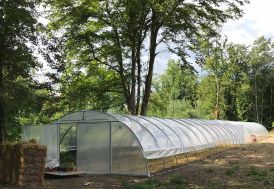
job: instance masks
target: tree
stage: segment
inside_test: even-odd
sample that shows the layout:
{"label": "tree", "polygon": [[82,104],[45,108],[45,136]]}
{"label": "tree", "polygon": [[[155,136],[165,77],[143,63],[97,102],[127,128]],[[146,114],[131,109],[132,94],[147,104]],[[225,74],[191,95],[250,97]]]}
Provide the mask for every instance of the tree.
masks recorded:
{"label": "tree", "polygon": [[16,103],[18,103],[21,96],[20,101],[24,101],[24,95],[21,93],[20,88],[24,83],[31,80],[31,69],[35,68],[37,64],[32,54],[32,51],[28,44],[35,44],[35,40],[36,32],[35,28],[37,23],[35,17],[35,1],[21,0],[1,0],[0,3],[0,74],[0,142],[2,142],[6,133],[6,129],[9,117],[18,113],[18,110],[14,109],[17,107],[12,107],[12,103],[16,98]]}
{"label": "tree", "polygon": [[[88,64],[92,62],[96,62],[101,65],[105,65],[110,69],[118,73],[125,102],[131,114],[146,114],[151,91],[154,64],[156,56],[160,53],[157,48],[162,42],[166,45],[168,50],[179,55],[184,62],[186,62],[187,50],[191,50],[197,36],[206,31],[211,36],[216,34],[216,28],[229,19],[236,18],[242,15],[242,11],[238,7],[248,1],[234,0],[229,1],[223,0],[217,1],[213,0],[205,1],[196,0],[189,2],[181,0],[106,0],[102,1],[96,0],[85,0],[75,2],[71,0],[64,1],[62,0],[47,0],[50,6],[51,11],[50,18],[52,21],[50,25],[59,35],[61,34],[65,41],[64,49],[66,55],[66,59],[72,59]],[[147,52],[148,62],[143,58]],[[145,87],[142,94],[141,87]]]}
{"label": "tree", "polygon": [[64,112],[68,112],[77,111],[85,109],[95,109],[99,110],[104,111],[111,109],[118,109],[123,110],[122,92],[119,86],[120,85],[119,78],[116,73],[111,70],[107,70],[104,66],[98,66],[95,64],[89,64],[84,73],[76,69],[76,65],[66,66],[65,74],[61,75],[61,80],[62,84],[59,91],[60,93],[60,101],[59,105]]}
{"label": "tree", "polygon": [[255,113],[256,121],[260,123],[264,123],[267,122],[269,126],[272,122],[269,118],[269,116],[274,113],[268,111],[272,109],[272,102],[273,94],[271,91],[273,84],[273,74],[274,64],[273,66],[274,58],[274,45],[271,40],[264,37],[261,37],[254,41],[250,54],[250,82],[253,93],[254,105]]}
{"label": "tree", "polygon": [[[192,117],[187,114],[191,114],[189,110],[192,110],[195,106],[196,98],[196,91],[198,83],[198,77],[196,72],[192,66],[173,60],[169,60],[167,70],[156,79],[153,83],[151,98],[149,105],[149,109],[148,114],[150,115],[164,117]],[[188,110],[183,110],[187,108]]]}
{"label": "tree", "polygon": [[203,62],[203,67],[206,71],[206,75],[199,84],[198,93],[198,100],[204,101],[204,109],[208,109],[208,113],[215,108],[218,103],[219,111],[219,117],[214,117],[217,118],[232,120],[255,121],[270,126],[272,121],[273,101],[273,58],[273,44],[271,40],[263,37],[259,37],[250,48],[244,45],[223,43],[221,39],[217,39],[213,41],[201,41],[199,49],[200,47],[201,56],[199,60]]}

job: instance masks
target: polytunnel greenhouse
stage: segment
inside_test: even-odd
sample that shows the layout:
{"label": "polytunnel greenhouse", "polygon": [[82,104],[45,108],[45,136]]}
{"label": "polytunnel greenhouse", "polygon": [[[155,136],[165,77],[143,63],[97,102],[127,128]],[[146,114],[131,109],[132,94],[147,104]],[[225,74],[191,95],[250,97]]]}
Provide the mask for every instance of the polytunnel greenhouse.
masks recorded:
{"label": "polytunnel greenhouse", "polygon": [[237,122],[217,120],[185,119],[172,119],[141,116],[123,115],[111,113],[106,113],[94,111],[80,111],[63,116],[62,118],[50,125],[36,126],[27,126],[23,127],[22,140],[35,139],[41,144],[47,145],[48,149],[46,167],[52,168],[62,166],[68,166],[72,165],[78,171],[95,174],[99,173],[110,174],[120,174],[149,175],[153,172],[150,163],[154,162],[165,165],[170,164],[172,158],[176,159],[176,165],[179,158],[187,154],[196,153],[208,149],[213,149],[213,147],[239,145],[249,143],[251,136],[256,136],[265,135],[268,133],[264,126],[251,122]]}

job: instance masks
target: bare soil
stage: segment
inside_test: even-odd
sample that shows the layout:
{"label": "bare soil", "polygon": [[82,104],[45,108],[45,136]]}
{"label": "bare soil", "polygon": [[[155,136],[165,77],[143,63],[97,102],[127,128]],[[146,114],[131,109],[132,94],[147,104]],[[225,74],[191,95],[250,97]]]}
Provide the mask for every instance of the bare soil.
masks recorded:
{"label": "bare soil", "polygon": [[[212,189],[216,188],[221,189],[242,189],[246,188],[251,189],[274,189],[274,133],[269,137],[263,137],[258,139],[258,143],[243,146],[223,151],[198,162],[189,164],[185,167],[168,173],[164,173],[150,178],[142,177],[124,176],[102,175],[92,176],[84,175],[75,177],[63,178],[45,178],[44,186],[38,186],[32,185],[21,187],[9,186],[0,184],[0,189],[15,189],[19,188],[26,189],[35,189],[39,188],[44,189],[89,189],[122,188],[126,186],[129,188],[193,188],[197,189],[204,188]],[[184,178],[185,182],[184,185],[173,183],[174,177]],[[157,183],[157,184],[142,187],[142,183],[146,183],[148,180]],[[83,185],[88,182],[90,183],[87,187]]]}

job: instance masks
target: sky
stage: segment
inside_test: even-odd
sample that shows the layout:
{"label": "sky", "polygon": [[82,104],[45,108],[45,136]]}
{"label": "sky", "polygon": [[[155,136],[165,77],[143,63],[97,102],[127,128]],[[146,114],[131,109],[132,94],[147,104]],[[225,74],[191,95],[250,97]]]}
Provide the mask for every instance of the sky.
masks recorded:
{"label": "sky", "polygon": [[[223,35],[227,36],[229,42],[238,43],[247,45],[251,45],[256,38],[263,36],[270,37],[274,39],[274,26],[273,22],[274,16],[274,0],[250,0],[250,3],[241,7],[244,12],[244,16],[237,20],[231,20],[226,23],[221,30]],[[156,58],[155,72],[160,74],[167,68],[166,64],[168,60],[173,58],[178,59],[175,55],[168,53],[162,53]],[[200,68],[194,64],[194,66],[200,73]],[[194,59],[190,59],[191,62],[194,62]]]}
{"label": "sky", "polygon": [[[273,22],[274,16],[274,0],[250,0],[250,4],[247,4],[242,7],[242,9],[244,12],[244,16],[237,20],[231,20],[226,23],[221,30],[223,35],[227,36],[229,42],[245,44],[246,45],[251,45],[254,40],[261,36],[264,36],[274,38],[274,26]],[[163,51],[156,58],[154,70],[156,74],[160,74],[164,72],[167,67],[167,63],[169,59],[178,59],[176,55]],[[45,62],[43,68],[38,72],[39,78],[43,78],[43,74],[49,69]],[[198,65],[193,64],[193,65],[199,73],[201,70]],[[40,17],[41,22],[45,23],[48,21]],[[188,61],[195,62],[191,57]],[[144,56],[143,59],[147,59],[149,57]],[[160,49],[164,49],[164,47],[160,47]]]}
{"label": "sky", "polygon": [[242,43],[247,45],[251,45],[254,40],[259,37],[265,35],[263,36],[274,38],[274,26],[273,22],[274,14],[274,0],[250,0],[250,4],[245,5],[243,6],[244,16],[238,20],[233,21],[229,21],[223,26],[222,33],[227,36],[229,41],[236,43]]}

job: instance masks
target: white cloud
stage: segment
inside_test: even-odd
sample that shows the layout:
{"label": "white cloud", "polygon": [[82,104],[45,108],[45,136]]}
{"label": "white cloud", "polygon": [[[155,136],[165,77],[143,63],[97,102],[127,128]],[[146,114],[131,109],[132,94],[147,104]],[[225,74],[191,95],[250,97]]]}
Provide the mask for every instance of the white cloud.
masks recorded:
{"label": "white cloud", "polygon": [[250,4],[247,4],[242,7],[244,12],[244,16],[238,20],[231,20],[225,24],[222,30],[223,34],[227,36],[229,41],[236,43],[242,43],[248,45],[252,44],[254,40],[263,35],[267,37],[274,37],[274,25],[272,24],[274,15],[273,7],[274,7],[274,0],[250,0]]}
{"label": "white cloud", "polygon": [[[245,4],[242,8],[244,12],[244,16],[237,20],[231,20],[224,24],[222,29],[222,33],[227,36],[229,41],[234,43],[238,43],[242,44],[251,45],[258,37],[263,36],[274,38],[274,26],[273,22],[274,14],[274,0],[250,0],[250,4]],[[156,69],[156,73],[162,73],[167,67],[167,61],[170,59],[179,59],[176,55],[168,53],[164,53],[165,55],[161,57],[161,53],[156,60],[156,64],[155,65]],[[193,57],[191,57],[189,62],[193,63],[194,68],[200,72],[201,72],[200,66],[196,65],[194,61]]]}

